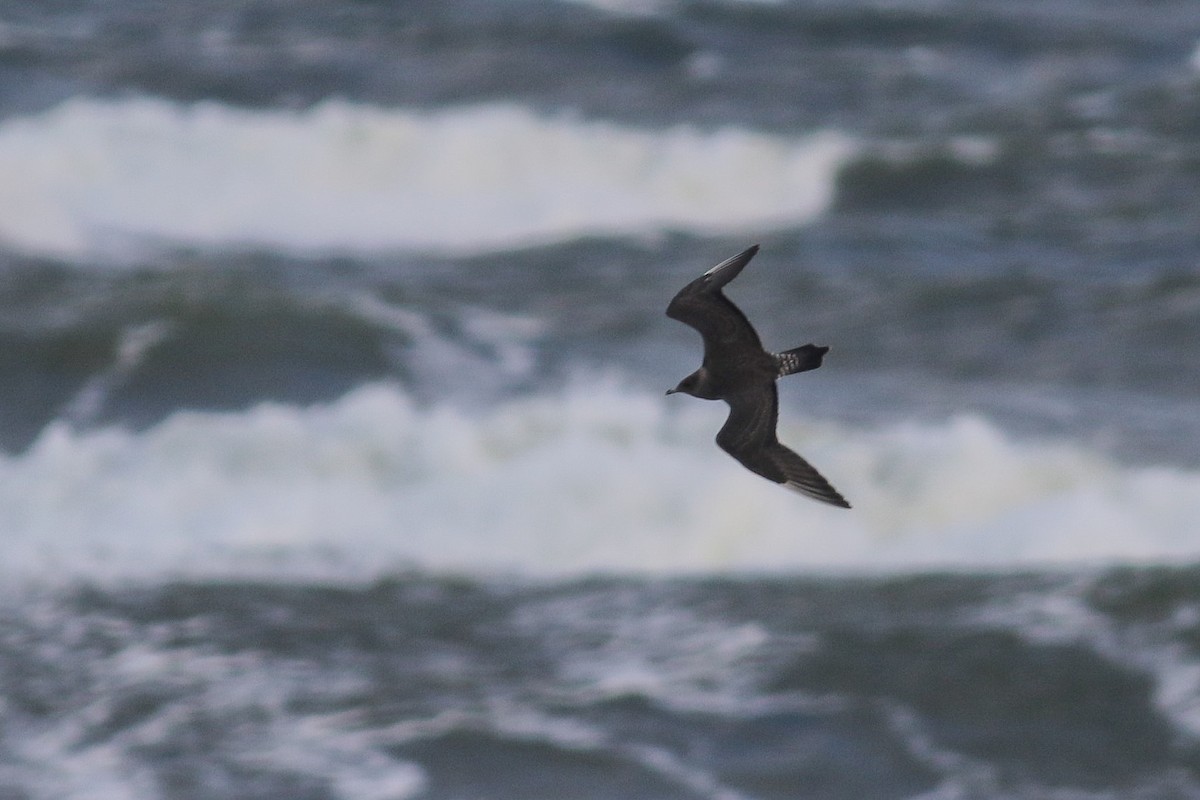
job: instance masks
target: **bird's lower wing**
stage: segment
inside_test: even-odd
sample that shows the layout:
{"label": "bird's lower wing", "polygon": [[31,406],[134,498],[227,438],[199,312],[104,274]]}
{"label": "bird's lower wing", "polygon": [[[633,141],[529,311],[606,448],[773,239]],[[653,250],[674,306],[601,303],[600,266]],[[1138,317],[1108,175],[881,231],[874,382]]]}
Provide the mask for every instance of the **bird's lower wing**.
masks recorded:
{"label": "bird's lower wing", "polygon": [[778,469],[784,476],[783,483],[788,487],[811,498],[843,508],[851,508],[847,500],[813,467],[803,457],[776,441],[773,446],[766,448],[763,453]]}
{"label": "bird's lower wing", "polygon": [[744,466],[759,475],[814,499],[843,508],[850,508],[849,503],[821,474],[799,455],[777,441],[775,429],[777,420],[777,394],[773,381],[768,381],[729,398],[730,415],[716,437],[717,444]]}

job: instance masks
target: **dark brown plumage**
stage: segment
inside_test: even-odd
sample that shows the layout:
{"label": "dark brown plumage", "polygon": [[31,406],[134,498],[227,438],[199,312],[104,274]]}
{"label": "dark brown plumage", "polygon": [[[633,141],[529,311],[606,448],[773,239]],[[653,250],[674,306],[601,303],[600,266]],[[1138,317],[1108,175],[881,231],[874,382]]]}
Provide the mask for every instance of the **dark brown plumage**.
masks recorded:
{"label": "dark brown plumage", "polygon": [[666,393],[684,392],[703,399],[724,400],[730,407],[729,416],[715,438],[718,445],[751,471],[819,501],[848,509],[850,505],[809,463],[777,440],[778,397],[775,382],[781,376],[818,368],[828,348],[808,344],[778,354],[765,351],[758,336],[748,319],[720,290],[736,276],[759,250],[756,244],[711,269],[679,291],[667,307],[667,315],[698,330],[704,341],[704,355],[701,367]]}

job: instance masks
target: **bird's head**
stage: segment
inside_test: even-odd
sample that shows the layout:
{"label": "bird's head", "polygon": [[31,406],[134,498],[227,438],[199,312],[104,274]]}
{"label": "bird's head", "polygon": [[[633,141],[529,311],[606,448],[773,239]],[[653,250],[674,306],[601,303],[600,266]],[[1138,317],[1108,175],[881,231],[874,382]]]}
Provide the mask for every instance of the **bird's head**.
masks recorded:
{"label": "bird's head", "polygon": [[666,394],[683,393],[704,399],[716,399],[707,390],[707,371],[702,367],[680,381],[675,388],[667,390]]}

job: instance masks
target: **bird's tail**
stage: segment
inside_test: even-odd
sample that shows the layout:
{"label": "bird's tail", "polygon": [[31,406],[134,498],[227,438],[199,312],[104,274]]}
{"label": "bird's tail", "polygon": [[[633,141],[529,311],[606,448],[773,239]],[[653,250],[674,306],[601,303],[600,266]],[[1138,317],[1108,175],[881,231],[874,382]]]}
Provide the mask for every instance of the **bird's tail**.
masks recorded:
{"label": "bird's tail", "polygon": [[821,366],[824,354],[830,349],[825,346],[818,346],[811,343],[779,353],[773,355],[777,368],[777,378],[796,373],[815,369]]}

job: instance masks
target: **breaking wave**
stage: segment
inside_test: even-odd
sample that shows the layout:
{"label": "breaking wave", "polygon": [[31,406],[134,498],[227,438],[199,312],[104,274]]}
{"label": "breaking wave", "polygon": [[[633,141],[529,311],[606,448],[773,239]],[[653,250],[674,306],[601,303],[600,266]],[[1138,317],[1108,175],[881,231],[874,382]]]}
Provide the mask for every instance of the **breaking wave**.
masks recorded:
{"label": "breaking wave", "polygon": [[684,126],[660,130],[639,129],[563,115],[544,116],[519,105],[495,104],[431,111],[397,110],[330,100],[303,111],[241,110],[211,102],[186,105],[142,97],[122,100],[73,99],[38,116],[10,119],[0,124],[0,242],[24,251],[62,257],[109,255],[137,246],[260,247],[297,252],[366,252],[395,249],[475,252],[591,235],[644,235],[666,230],[718,233],[800,224],[821,213],[831,203],[837,171],[853,149],[848,139],[832,131],[786,139],[738,129],[702,130]]}
{"label": "breaking wave", "polygon": [[393,384],[360,387],[333,404],[306,408],[265,404],[240,414],[181,412],[143,432],[51,426],[25,454],[0,458],[0,564],[6,580],[246,577],[363,580],[407,569],[482,575],[574,576],[597,573],[676,574],[902,570],[935,567],[977,569],[1193,559],[1200,554],[1200,474],[1180,468],[1128,468],[1072,443],[1017,442],[978,416],[860,431],[816,422],[782,425],[781,437],[811,460],[856,506],[848,513],[800,498],[743,470],[711,444],[723,411],[714,404],[681,410],[668,408],[660,397],[612,386],[588,391],[578,388],[513,400],[477,414],[447,406],[420,407]]}

